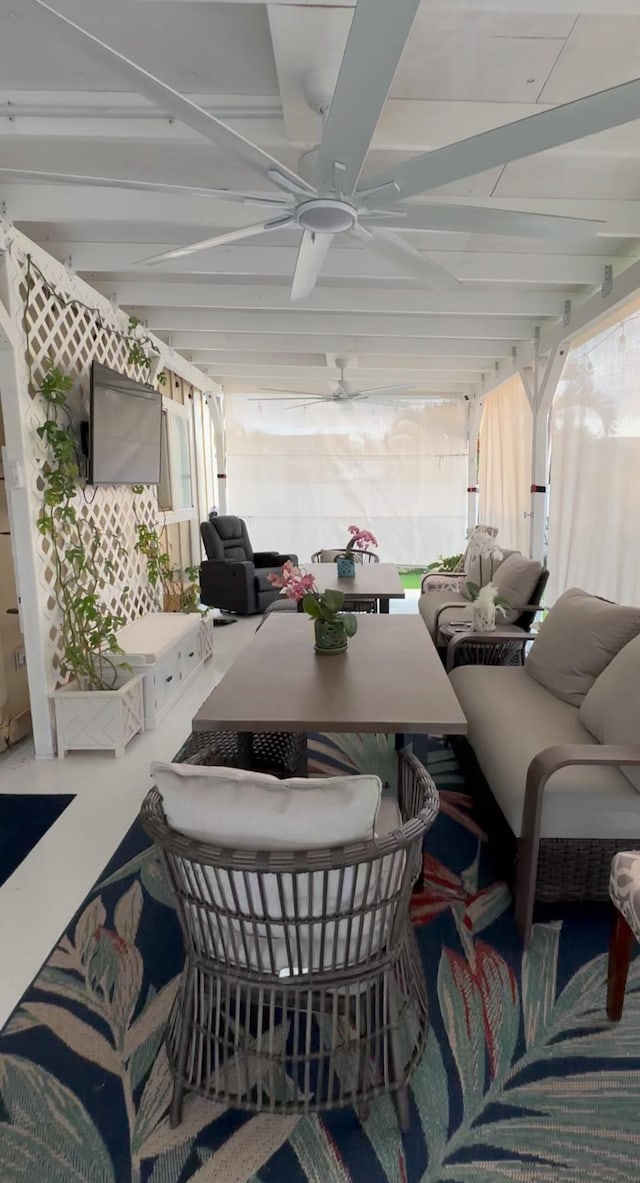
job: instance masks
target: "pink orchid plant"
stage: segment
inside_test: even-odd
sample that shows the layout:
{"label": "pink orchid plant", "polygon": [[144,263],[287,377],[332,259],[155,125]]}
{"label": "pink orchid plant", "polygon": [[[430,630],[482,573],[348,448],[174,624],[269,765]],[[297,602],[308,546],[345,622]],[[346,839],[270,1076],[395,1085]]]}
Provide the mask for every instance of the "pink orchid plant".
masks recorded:
{"label": "pink orchid plant", "polygon": [[315,621],[322,621],[328,623],[341,622],[348,638],[354,636],[357,630],[357,619],[354,614],[342,612],[345,598],[344,593],[336,589],[328,589],[321,593],[312,574],[304,572],[289,560],[283,566],[280,574],[270,573],[267,578],[271,585],[281,589],[281,594],[297,602],[302,602],[302,609]]}
{"label": "pink orchid plant", "polygon": [[360,550],[367,550],[370,546],[378,546],[378,540],[370,531],[361,528],[356,525],[352,525],[348,527],[348,532],[351,536],[347,544],[346,549],[347,553],[356,548]]}

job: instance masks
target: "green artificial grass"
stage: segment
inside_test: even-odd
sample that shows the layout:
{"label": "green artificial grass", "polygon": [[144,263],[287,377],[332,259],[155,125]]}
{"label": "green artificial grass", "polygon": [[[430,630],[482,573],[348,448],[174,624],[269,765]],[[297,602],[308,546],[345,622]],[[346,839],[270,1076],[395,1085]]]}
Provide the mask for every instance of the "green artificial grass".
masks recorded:
{"label": "green artificial grass", "polygon": [[420,588],[422,579],[426,572],[426,568],[413,568],[399,571],[402,583],[405,590],[412,590]]}

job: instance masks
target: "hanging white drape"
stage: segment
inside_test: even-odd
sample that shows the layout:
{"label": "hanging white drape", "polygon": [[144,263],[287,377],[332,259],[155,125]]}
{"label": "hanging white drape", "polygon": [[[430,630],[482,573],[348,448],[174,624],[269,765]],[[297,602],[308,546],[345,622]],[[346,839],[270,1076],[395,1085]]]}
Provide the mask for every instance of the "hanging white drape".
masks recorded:
{"label": "hanging white drape", "polygon": [[441,400],[404,406],[399,399],[383,405],[367,401],[347,403],[322,402],[295,410],[289,402],[243,394],[225,395],[229,511],[246,519],[254,548],[293,551],[305,562],[317,549],[339,547],[348,541],[347,527],[353,523],[371,530],[378,539],[381,560],[401,564],[425,564],[444,554],[460,551],[464,546],[466,503],[465,495],[467,458],[466,403]]}
{"label": "hanging white drape", "polygon": [[549,604],[568,586],[579,586],[592,593],[621,602],[640,604],[640,537],[637,514],[640,507],[640,302],[636,302],[591,338],[577,343],[570,351],[552,408],[550,507],[549,524]]}
{"label": "hanging white drape", "polygon": [[498,540],[506,548],[529,554],[530,538],[529,518],[525,517],[530,507],[532,428],[532,412],[520,377],[516,375],[489,394],[484,401],[479,440],[479,521],[498,528]]}

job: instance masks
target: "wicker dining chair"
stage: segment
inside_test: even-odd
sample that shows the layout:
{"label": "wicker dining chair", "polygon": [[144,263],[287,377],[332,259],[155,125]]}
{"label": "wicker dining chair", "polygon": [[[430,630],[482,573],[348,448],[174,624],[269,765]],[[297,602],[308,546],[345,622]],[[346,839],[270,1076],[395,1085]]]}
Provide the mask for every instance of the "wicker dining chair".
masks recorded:
{"label": "wicker dining chair", "polygon": [[[368,598],[356,598],[349,596],[345,606],[350,611],[357,613],[375,614],[377,610],[377,600]],[[344,548],[333,548],[316,551],[311,557],[311,563],[323,563],[334,562],[345,553]],[[351,552],[357,564],[376,563],[380,561],[378,555],[373,552],[365,550],[360,550],[353,548]]]}
{"label": "wicker dining chair", "polygon": [[143,827],[161,851],[173,889],[185,947],[185,967],[167,1027],[166,1044],[173,1079],[170,1124],[179,1124],[185,1090],[252,1112],[308,1113],[352,1105],[365,1112],[370,1100],[381,1093],[394,1093],[402,1130],[409,1128],[408,1080],[425,1048],[428,1024],[425,984],[416,941],[409,919],[410,892],[421,870],[423,837],[438,813],[438,793],[430,776],[414,755],[399,754],[398,783],[402,827],[371,841],[301,852],[232,850],[197,842],[169,828],[158,791],[152,788],[142,805]]}

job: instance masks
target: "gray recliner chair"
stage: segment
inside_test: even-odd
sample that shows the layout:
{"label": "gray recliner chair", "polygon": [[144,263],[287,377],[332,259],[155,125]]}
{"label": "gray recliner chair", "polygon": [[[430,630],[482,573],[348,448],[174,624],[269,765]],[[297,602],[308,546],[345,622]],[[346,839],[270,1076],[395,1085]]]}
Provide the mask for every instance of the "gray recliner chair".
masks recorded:
{"label": "gray recliner chair", "polygon": [[200,582],[201,600],[206,605],[242,615],[250,615],[260,613],[279,596],[279,591],[268,582],[269,574],[280,572],[284,563],[290,559],[297,566],[297,555],[274,552],[253,552],[244,520],[234,516],[214,516],[201,524],[201,533],[207,557],[200,567]]}

